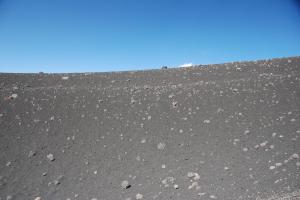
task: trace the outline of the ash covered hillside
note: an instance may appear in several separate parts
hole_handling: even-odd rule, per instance
[[[299,196],[300,184],[300,57],[262,61],[201,66],[188,68],[112,73],[60,74],[0,74],[0,196],[2,200],[113,200],[156,199],[160,200],[173,199],[177,200],[206,199],[232,200],[237,199],[278,199],[284,197]]]

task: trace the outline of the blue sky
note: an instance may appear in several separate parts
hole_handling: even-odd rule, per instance
[[[203,64],[294,56],[300,55],[300,4],[295,0],[153,0],[0,0],[0,72],[78,72],[134,70],[159,68],[163,65],[176,66],[186,63]]]

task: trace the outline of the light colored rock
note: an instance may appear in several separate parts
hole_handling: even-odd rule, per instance
[[[137,194],[136,195],[136,199],[139,200],[143,198],[143,195],[139,193]]]

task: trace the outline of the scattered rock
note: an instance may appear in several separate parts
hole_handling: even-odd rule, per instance
[[[12,195],[8,195],[6,198],[6,200],[12,200],[13,199]]]
[[[8,161],[6,164],[7,167],[11,166],[11,161]]]
[[[210,123],[210,120],[207,119],[202,122],[207,124]]]
[[[16,94],[12,94],[11,97],[13,99],[17,98],[19,96]]]
[[[28,157],[29,158],[30,158],[36,155],[36,152],[31,150],[30,152],[29,150]]]
[[[159,144],[158,142],[157,148],[160,150],[164,150],[164,149],[166,145],[165,143],[160,142]]]
[[[194,188],[198,186],[198,182],[194,182],[187,188],[190,189]]]
[[[162,180],[162,184],[166,187],[169,187],[169,184],[174,184],[175,180],[175,178],[173,177],[166,177],[166,178]]]
[[[139,193],[137,194],[136,195],[136,199],[139,200],[143,198],[143,195]]]
[[[33,200],[42,200],[42,198],[41,197],[37,197]]]
[[[298,159],[299,157],[299,155],[295,153],[292,155],[291,154],[291,158],[294,159]]]
[[[144,137],[141,141],[142,144],[146,143],[146,139]]]
[[[175,108],[179,107],[178,106],[178,102],[174,101],[176,102],[172,102],[172,106]]]
[[[63,179],[63,175],[61,175],[57,177],[58,178],[54,180],[53,183],[55,185],[59,185],[60,184],[62,179]]]
[[[131,186],[127,180],[123,180],[121,184],[122,189],[127,189],[131,187]]]
[[[189,177],[187,178],[193,178],[195,181],[200,180],[200,175],[198,173],[192,172],[188,172],[187,176]]]
[[[50,153],[50,154],[47,155],[48,160],[53,161],[55,160],[54,155]]]

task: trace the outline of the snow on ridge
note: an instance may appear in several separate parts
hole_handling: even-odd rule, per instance
[[[193,63],[186,63],[184,64],[178,66],[180,67],[192,67],[193,65]]]

